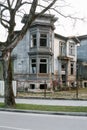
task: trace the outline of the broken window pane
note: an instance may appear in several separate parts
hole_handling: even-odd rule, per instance
[[[32,67],[32,73],[36,73],[36,59],[32,59],[31,65]]]
[[[37,43],[37,39],[35,38],[37,38],[35,33],[34,35],[33,33],[32,38],[32,47],[36,47]]]

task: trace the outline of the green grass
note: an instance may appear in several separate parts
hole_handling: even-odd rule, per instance
[[[74,90],[60,91],[57,90],[53,92],[49,91],[46,91],[46,98],[51,98],[56,99],[54,98],[61,99],[59,98],[68,99],[76,99],[76,90]],[[21,97],[39,97],[44,98],[44,89],[43,92],[18,92],[18,95],[16,96]],[[78,99],[87,99],[87,88],[79,88],[78,91]]]
[[[58,111],[67,112],[87,112],[87,107],[83,107],[73,106],[53,106],[49,105],[51,106],[47,105],[38,105],[26,104],[28,105],[22,104],[17,104],[16,107],[16,109],[31,110],[35,110],[46,111],[53,111],[60,112]]]
[[[47,105],[40,105],[26,104],[16,104],[15,109],[26,110],[34,110],[47,111],[60,112],[60,111],[63,112],[87,112],[87,107],[71,106],[53,106],[49,105],[51,106]],[[6,108],[4,105],[4,103],[0,103],[0,108]]]
[[[4,103],[0,103],[0,108],[3,108],[4,107]]]

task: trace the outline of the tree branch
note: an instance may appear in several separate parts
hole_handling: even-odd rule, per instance
[[[27,31],[27,30],[31,25],[32,21],[36,20],[35,19],[35,13],[38,2],[38,0],[33,0],[30,10],[29,15],[27,15],[27,21],[23,27],[20,33],[21,34],[17,34],[19,35],[15,38],[13,38],[12,42],[13,43],[6,47],[8,48],[5,49],[9,50],[7,49],[12,49],[17,45],[19,40],[22,39],[22,38]]]
[[[17,0],[16,4],[15,5],[15,9],[14,7],[15,13],[22,5],[22,0]]]
[[[59,11],[54,8],[50,8],[59,14],[61,16],[65,18],[68,18],[76,20],[82,20],[83,22],[84,18],[81,18],[70,15],[65,15]]]
[[[55,4],[57,0],[53,0],[53,2],[52,2],[39,13],[35,16],[37,17],[43,14]]]
[[[7,2],[9,10],[11,9],[10,0],[7,0]]]
[[[6,28],[9,28],[8,23],[9,25],[9,21],[5,20],[7,19],[2,17],[6,17],[3,15],[3,12],[7,10],[5,7],[3,10],[1,10],[0,14],[1,12],[0,17],[1,24]],[[4,22],[5,22],[5,23],[4,24]],[[6,23],[8,24],[5,24]]]

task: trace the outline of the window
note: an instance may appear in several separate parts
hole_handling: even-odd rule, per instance
[[[37,39],[36,34],[33,34],[32,37],[32,43],[31,47],[36,47],[37,43]]]
[[[31,59],[31,72],[32,74],[36,74],[36,73],[47,73],[48,72],[48,68],[47,67],[48,67],[48,62],[47,62],[48,60],[44,58],[38,59],[38,61],[36,60],[36,58],[33,58]],[[37,71],[37,70],[39,70]],[[38,68],[38,69],[37,69]]]
[[[38,38],[36,32],[35,34],[34,32],[31,36],[31,47],[36,47],[37,46],[37,42],[39,39],[39,43],[40,47],[46,47],[47,45],[47,33],[41,33],[39,36],[38,34]]]
[[[40,84],[40,89],[47,89],[47,84]]]
[[[87,87],[87,82],[84,82],[84,87]]]
[[[73,61],[70,65],[70,69],[72,69],[70,71],[72,76],[74,73],[74,65]]]
[[[66,52],[66,47],[65,43],[60,41],[59,46],[59,53],[61,56],[65,56]]]
[[[47,45],[47,34],[40,34],[40,46],[46,47]]]
[[[40,63],[39,70],[40,73],[47,73],[47,59],[40,59]]]
[[[66,75],[62,75],[62,83],[66,83]]]
[[[36,59],[32,59],[31,61],[32,73],[36,73]]]
[[[75,55],[75,44],[70,42],[69,45],[69,54],[71,55]]]
[[[35,89],[35,84],[30,84],[30,89]]]
[[[66,64],[64,63],[62,63],[61,67],[62,71],[65,71],[66,69]]]

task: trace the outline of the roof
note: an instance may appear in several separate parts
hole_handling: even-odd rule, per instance
[[[80,43],[80,39],[76,36],[70,36],[66,38],[71,39],[73,39],[76,43]]]
[[[57,20],[58,18],[54,16],[56,15],[47,14],[43,14],[39,16],[37,12],[36,14],[37,16],[35,20],[32,22],[30,27],[32,28],[33,27],[38,26],[42,26],[51,27],[54,31],[55,27],[54,24]],[[21,22],[23,23],[27,23],[26,22],[28,18],[28,14],[25,14],[23,17]]]
[[[80,39],[81,40],[87,39],[87,35],[82,35],[77,37]]]
[[[55,33],[55,37],[59,38],[63,40],[67,40],[67,37],[65,37],[59,34]]]
[[[56,34],[55,32],[55,37],[59,38],[66,41],[70,39],[73,39],[76,43],[80,43],[80,39],[76,36],[70,36],[66,37],[59,34]]]
[[[47,14],[43,14],[39,16],[35,19],[41,18],[50,19],[54,22],[56,22],[58,18],[56,17],[54,16],[56,15]],[[24,14],[23,18],[21,22],[24,23],[25,23],[28,16],[28,14]],[[35,14],[38,15],[38,13]]]

